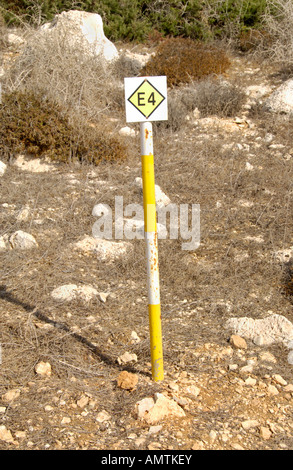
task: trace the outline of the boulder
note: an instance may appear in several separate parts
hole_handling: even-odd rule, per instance
[[[75,10],[70,10],[56,15],[53,20],[49,23],[44,24],[41,28],[41,32],[49,37],[53,34],[60,35],[61,38],[66,38],[72,47],[76,48],[77,47],[82,51],[91,55],[103,56],[108,61],[112,61],[118,58],[118,52],[114,44],[106,38],[103,28],[103,22],[101,16],[96,13],[91,13]]]
[[[12,248],[17,249],[25,250],[28,249],[36,248],[38,245],[35,239],[31,234],[19,230],[15,232],[14,232],[9,239],[9,242]]]
[[[273,112],[289,114],[293,113],[293,79],[290,79],[285,82],[273,92],[265,102],[267,109]]]
[[[256,319],[245,317],[235,318],[231,318],[226,322],[225,327],[233,330],[234,334],[244,337],[251,340],[256,344],[261,345],[270,345],[276,343],[282,343],[285,347],[289,347],[293,339],[293,324],[284,316],[276,314],[273,314],[269,316],[261,319]]]

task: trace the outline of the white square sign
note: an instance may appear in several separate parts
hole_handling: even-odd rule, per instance
[[[126,122],[136,122],[157,121],[168,120],[167,99],[167,80],[166,76],[154,76],[152,77],[133,77],[124,79],[125,91]]]

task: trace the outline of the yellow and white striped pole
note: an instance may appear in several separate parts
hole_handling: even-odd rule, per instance
[[[161,319],[160,291],[158,257],[158,241],[156,217],[155,183],[154,170],[153,140],[152,127],[152,122],[140,122],[141,142],[141,152],[142,170],[143,192],[144,218],[144,225],[146,245],[147,271],[148,297],[151,357],[152,367],[152,376],[155,381],[163,380],[164,376]]]

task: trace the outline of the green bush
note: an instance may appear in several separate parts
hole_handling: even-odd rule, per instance
[[[203,40],[207,38],[222,37],[234,37],[244,30],[252,28],[256,29],[260,26],[262,15],[265,9],[267,0],[84,0],[76,3],[68,0],[2,0],[1,4],[5,14],[5,18],[7,22],[23,21],[38,23],[51,20],[56,13],[73,9],[78,9],[86,11],[99,13],[103,17],[105,34],[111,41],[128,40],[144,41],[156,31],[163,36],[184,37]]]
[[[221,74],[225,72],[230,64],[229,58],[223,50],[216,47],[186,38],[170,38],[161,43],[158,47],[155,54],[142,69],[141,76],[162,75],[167,75],[168,86],[175,86],[181,83],[187,83],[193,80],[198,80],[205,76],[213,74]]]
[[[112,161],[123,160],[126,156],[126,151],[123,145],[116,139],[112,137],[103,130],[95,128],[85,123],[75,123],[62,114],[60,107],[41,97],[32,93],[24,92],[13,92],[3,95],[0,110],[0,152],[7,158],[13,157],[18,153],[24,153],[31,156],[46,157],[58,161],[66,162],[75,161],[86,162],[97,164],[104,160]]]

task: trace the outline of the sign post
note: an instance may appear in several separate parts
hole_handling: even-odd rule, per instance
[[[153,145],[152,121],[159,120],[167,120],[167,81],[165,76],[157,77],[143,77],[125,78],[126,122],[140,122],[141,155],[143,190],[144,220],[144,226],[146,245],[148,302],[150,337],[150,343],[153,380],[158,381],[164,379],[161,316],[160,293],[158,253],[158,241],[156,215],[155,182]]]

